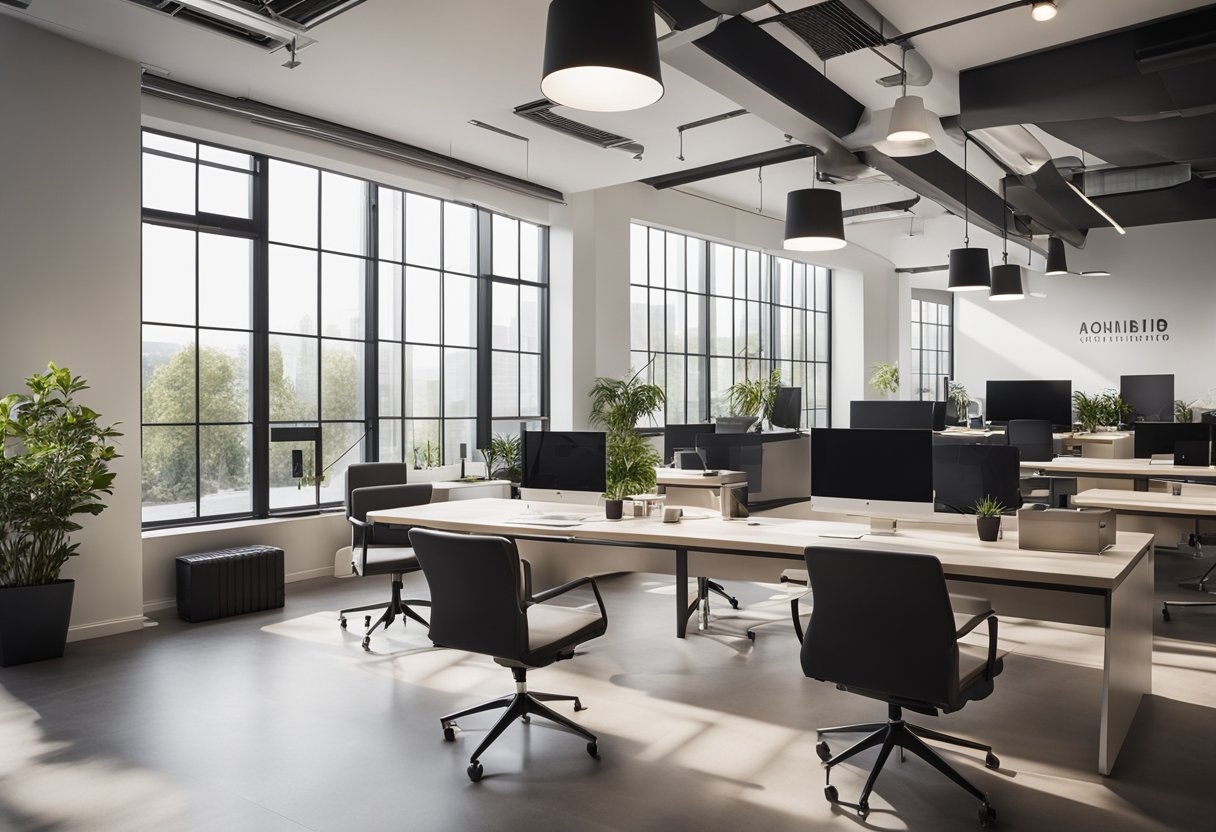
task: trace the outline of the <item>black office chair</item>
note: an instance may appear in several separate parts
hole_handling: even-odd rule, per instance
[[[996,815],[985,794],[969,782],[922,740],[929,739],[984,751],[988,768],[1000,766],[990,747],[903,722],[903,708],[931,716],[961,709],[967,702],[988,696],[1003,665],[997,654],[997,619],[985,600],[970,598],[965,614],[951,604],[940,561],[927,555],[811,546],[804,553],[815,602],[801,652],[802,669],[808,677],[835,683],[839,689],[887,702],[888,722],[819,729],[819,734],[871,731],[867,737],[832,757],[826,742],[818,742],[816,750],[827,766],[826,798],[833,803],[839,802],[838,790],[830,784],[831,768],[874,746],[882,746],[857,804],[852,804],[863,819],[869,814],[868,797],[893,747],[911,751],[983,803],[978,814],[983,827],[993,823]],[[958,639],[986,620],[989,626],[987,651],[959,643]]]
[[[387,602],[344,609],[339,612],[339,624],[346,629],[348,614],[384,608],[384,614],[372,625],[370,615],[365,617],[365,633],[362,645],[365,650],[370,649],[370,638],[373,631],[382,625],[387,628],[399,615],[416,620],[424,626],[429,623],[409,606],[430,606],[429,600],[402,600],[403,574],[421,569],[409,543],[408,530],[367,522],[367,512],[430,503],[433,488],[429,483],[406,484],[408,465],[401,463],[357,463],[349,466],[346,473],[345,505],[347,518],[352,527],[351,559],[353,572],[361,576],[378,575],[391,575],[391,596]]]
[[[608,618],[595,579],[585,577],[531,596],[525,561],[525,579],[521,581],[521,561],[514,543],[504,538],[413,529],[409,536],[431,589],[433,606],[430,636],[435,645],[492,656],[498,664],[511,668],[517,692],[440,718],[445,740],[454,741],[458,718],[498,708],[507,709],[471,756],[467,774],[476,783],[484,774],[479,758],[512,722],[538,714],[587,739],[587,753],[598,758],[597,738],[586,729],[542,704],[549,701],[573,701],[575,711],[583,709],[579,697],[527,691],[527,670],[574,657],[575,647],[606,632]],[[590,585],[599,608],[596,612],[542,603],[583,585]]]

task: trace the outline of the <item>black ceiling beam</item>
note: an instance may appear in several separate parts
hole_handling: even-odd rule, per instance
[[[709,21],[717,17],[717,13],[707,7],[698,0],[658,0],[654,4],[655,8],[674,30],[685,30]]]
[[[656,189],[666,189],[740,172],[815,156],[818,152],[815,148],[802,144],[795,144],[771,150],[710,164],[687,170],[646,178],[639,181]]]

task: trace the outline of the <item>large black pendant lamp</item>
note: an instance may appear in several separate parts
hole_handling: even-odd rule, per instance
[[[967,169],[967,147],[968,137],[964,135],[964,247],[951,250],[949,254],[949,265],[947,289],[951,291],[971,291],[991,288],[991,280],[988,249],[969,246],[969,220],[968,193],[969,175]]]
[[[1008,263],[1007,233],[1009,220],[1009,212],[1008,205],[1005,201],[1005,184],[1002,178],[1002,200],[1003,204],[1002,219],[1002,264],[995,266],[991,268],[991,286],[989,300],[994,301],[1003,301],[1020,300],[1026,297],[1024,290],[1022,271],[1020,265]]]
[[[784,248],[797,251],[823,251],[840,249],[848,243],[845,239],[841,197],[839,190],[813,187],[789,192],[787,198],[784,232]],[[814,171],[812,181],[816,181]]]
[[[559,104],[583,110],[609,112],[637,109],[656,102],[664,93],[656,35],[653,4],[647,0],[554,0],[549,5],[541,89],[546,98]]]
[[[1050,275],[1062,275],[1068,273],[1065,247],[1062,239],[1055,237],[1049,237],[1045,274]]]

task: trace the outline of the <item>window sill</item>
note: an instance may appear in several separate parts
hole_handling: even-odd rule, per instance
[[[142,540],[170,537],[207,534],[227,530],[264,527],[288,523],[294,523],[343,514],[343,509],[339,507],[302,515],[275,517],[260,519],[253,519],[163,527],[144,530],[140,534]]]

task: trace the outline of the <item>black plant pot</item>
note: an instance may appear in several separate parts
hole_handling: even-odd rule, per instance
[[[62,579],[46,585],[0,588],[0,667],[4,667],[61,657],[64,652],[73,598],[74,580]]]
[[[606,519],[613,520],[618,520],[622,518],[623,514],[623,500],[617,499],[606,499],[604,503]]]
[[[977,516],[976,521],[978,536],[981,541],[996,541],[1000,532],[1001,520],[1000,516],[991,517],[987,516]]]

